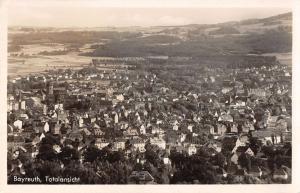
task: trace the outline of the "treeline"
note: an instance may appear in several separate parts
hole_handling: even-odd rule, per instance
[[[248,55],[207,55],[203,56],[196,56],[191,58],[186,61],[182,62],[175,61],[171,58],[167,60],[161,60],[157,59],[155,60],[151,60],[151,64],[157,64],[152,66],[148,69],[160,69],[162,65],[168,72],[173,71],[178,71],[181,75],[188,70],[193,70],[189,73],[195,73],[199,71],[203,71],[204,67],[217,69],[218,68],[223,68],[225,67],[234,69],[237,68],[246,68],[266,66],[266,67],[271,66],[278,63],[277,58],[274,56],[249,55]],[[183,68],[186,71],[182,71]]]
[[[64,55],[68,53],[70,51],[68,50],[56,50],[52,51],[45,51],[39,52],[39,55],[51,56],[54,55]]]
[[[70,43],[74,43],[78,44],[79,43],[83,44],[90,43],[94,43],[102,40],[103,39],[109,39],[113,40],[116,39],[120,39],[135,38],[141,36],[141,33],[135,32],[128,32],[108,31],[65,31],[61,32],[39,32],[24,34],[9,34],[9,40],[10,38],[12,40],[12,44],[18,45],[22,45],[40,43],[58,43],[63,44]]]
[[[259,35],[256,34],[250,35],[246,38],[240,40],[237,42],[249,48],[252,52],[257,53],[268,53],[277,52],[282,53],[287,52],[291,52],[292,46],[292,35],[287,29],[279,27],[277,30],[270,30],[263,34]]]
[[[218,37],[194,38],[191,40],[183,41],[179,41],[175,44],[160,44],[153,45],[153,42],[157,43],[159,39],[152,40],[141,38],[135,38],[128,40],[121,41],[119,40],[112,41],[104,45],[99,46],[92,52],[82,54],[89,56],[126,57],[141,57],[157,55],[174,56],[193,57],[211,55],[211,56],[220,55],[246,54],[253,53],[258,54],[276,52],[290,52],[292,47],[292,34],[286,30],[281,28],[277,30],[270,30],[263,34],[253,34],[245,36],[232,36]],[[161,43],[166,42],[172,42],[171,38],[170,41],[160,41]]]
[[[17,52],[21,51],[22,47],[19,45],[9,45],[8,48],[8,52]]]

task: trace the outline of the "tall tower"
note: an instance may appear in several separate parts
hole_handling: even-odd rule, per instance
[[[49,95],[53,95],[53,82],[50,82],[48,86],[48,93]]]
[[[22,100],[22,93],[21,89],[19,90],[18,91],[18,102],[21,102]]]

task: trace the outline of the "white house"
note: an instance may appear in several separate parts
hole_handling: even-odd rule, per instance
[[[187,148],[188,155],[191,155],[196,154],[197,150],[196,146],[194,144],[190,144]]]
[[[157,145],[159,148],[164,149],[166,148],[166,141],[164,139],[158,138],[150,138],[150,143],[153,145]]]
[[[144,135],[146,134],[146,129],[144,125],[141,125],[140,128],[140,133]]]
[[[99,149],[102,149],[108,145],[109,145],[109,142],[104,139],[100,138],[97,138],[95,144]]]
[[[135,139],[131,141],[132,144],[135,149],[135,150],[139,150],[140,152],[144,152],[145,150],[145,141],[141,139]]]
[[[125,141],[118,140],[120,141],[115,141],[114,144],[114,148],[117,150],[121,149],[122,150],[126,149],[125,148]]]
[[[43,127],[44,131],[44,132],[48,132],[49,130],[49,125],[47,121],[44,125],[44,129]]]
[[[247,154],[251,156],[254,156],[254,154],[253,150],[249,147],[245,152]]]
[[[20,130],[22,129],[22,124],[24,123],[20,120],[17,120],[13,123],[14,127],[15,127]]]

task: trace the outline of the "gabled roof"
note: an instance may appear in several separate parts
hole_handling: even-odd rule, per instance
[[[253,132],[252,133],[252,137],[259,138],[271,137],[273,134],[274,133],[270,130],[257,130]]]
[[[140,181],[153,181],[154,179],[152,175],[147,171],[133,171],[129,177],[130,178],[134,178]]]

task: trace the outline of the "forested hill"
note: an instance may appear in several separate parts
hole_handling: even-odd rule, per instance
[[[32,29],[25,28],[23,33],[9,33],[9,38],[11,41],[11,46],[18,46],[27,44],[54,43],[68,44],[79,47],[85,44],[93,44],[88,52],[83,50],[79,55],[92,56],[107,56],[116,57],[139,56],[143,57],[148,56],[181,56],[196,57],[222,55],[220,56],[274,53],[280,53],[291,52],[292,44],[292,13],[287,13],[261,19],[252,19],[214,24],[194,24],[182,26],[166,26],[123,28],[116,28],[94,31],[82,29],[83,30],[74,30],[68,29],[67,31],[51,29],[52,30],[42,29]],[[22,27],[18,29],[22,32]],[[10,28],[10,32],[14,30]]]

